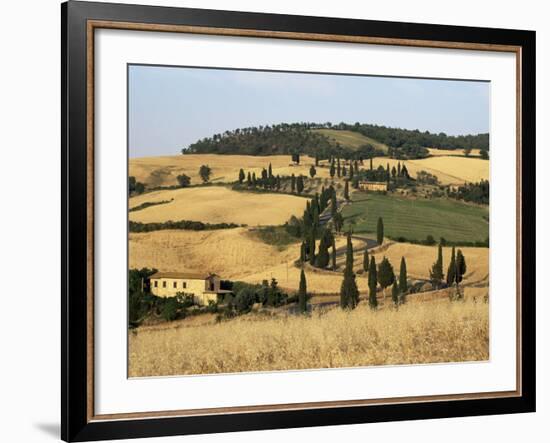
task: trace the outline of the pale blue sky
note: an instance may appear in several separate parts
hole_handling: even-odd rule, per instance
[[[305,121],[314,122],[350,123],[359,122],[456,135],[489,132],[489,114],[490,84],[486,82],[397,78],[360,76],[292,73],[131,65],[129,69],[129,152],[131,157],[177,154],[185,147],[201,138],[241,127]]]

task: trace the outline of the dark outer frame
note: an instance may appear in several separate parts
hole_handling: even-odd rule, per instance
[[[284,428],[528,412],[535,412],[535,78],[535,32],[526,31],[283,15],[70,1],[61,5],[62,138],[62,267],[61,272],[62,300],[62,384],[61,438],[66,441],[83,441]],[[518,390],[511,392],[343,402],[339,401],[311,404],[211,409],[143,414],[138,413],[96,417],[93,412],[93,88],[93,71],[89,69],[93,54],[88,43],[95,27],[239,35],[349,42],[506,51],[515,52],[518,59],[517,195],[518,249]]]

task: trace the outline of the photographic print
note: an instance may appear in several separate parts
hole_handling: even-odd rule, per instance
[[[129,64],[128,69],[128,371],[130,377],[166,376],[485,361],[489,360],[489,267],[490,81],[392,77],[323,73],[266,71]]]

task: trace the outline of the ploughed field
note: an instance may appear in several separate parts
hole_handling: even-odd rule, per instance
[[[291,195],[268,193],[238,192],[223,186],[206,186],[154,191],[130,198],[129,205],[130,209],[145,203],[167,202],[129,213],[130,220],[144,223],[186,220],[199,221],[207,223],[231,223],[253,225],[280,225],[287,221],[292,215],[301,216],[305,208],[307,200],[305,198]]]
[[[297,316],[281,312],[272,315],[250,314],[228,321],[203,323],[196,325],[177,322],[161,326],[140,328],[129,333],[129,377],[135,377],[324,368],[475,361],[489,360],[489,304],[468,299],[462,303],[452,303],[444,299],[422,303],[408,303],[396,310],[388,307],[373,311],[363,301],[354,311],[343,311],[338,308],[315,310],[310,317]]]
[[[343,214],[346,225],[352,224],[354,233],[376,234],[378,216],[383,218],[385,235],[394,238],[402,237],[415,241],[425,240],[428,235],[432,235],[437,242],[442,237],[449,241],[456,242],[466,242],[485,241],[489,236],[488,208],[449,199],[415,199],[372,193],[355,192],[352,196],[353,203],[344,207]]]

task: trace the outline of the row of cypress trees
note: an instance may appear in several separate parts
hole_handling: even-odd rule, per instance
[[[394,273],[393,267],[388,259],[385,256],[377,267],[375,256],[369,257],[368,249],[365,249],[363,259],[363,271],[368,273],[369,299],[369,306],[374,309],[378,306],[377,295],[377,286],[380,285],[384,291],[390,286],[392,286],[392,299],[396,306],[405,302],[405,295],[408,290],[407,277],[407,270],[405,258],[401,258],[399,277],[398,280]],[[346,263],[340,294],[340,306],[344,309],[353,309],[357,306],[359,299],[359,293],[353,268],[353,247],[351,237],[351,232],[347,232],[347,240]]]

